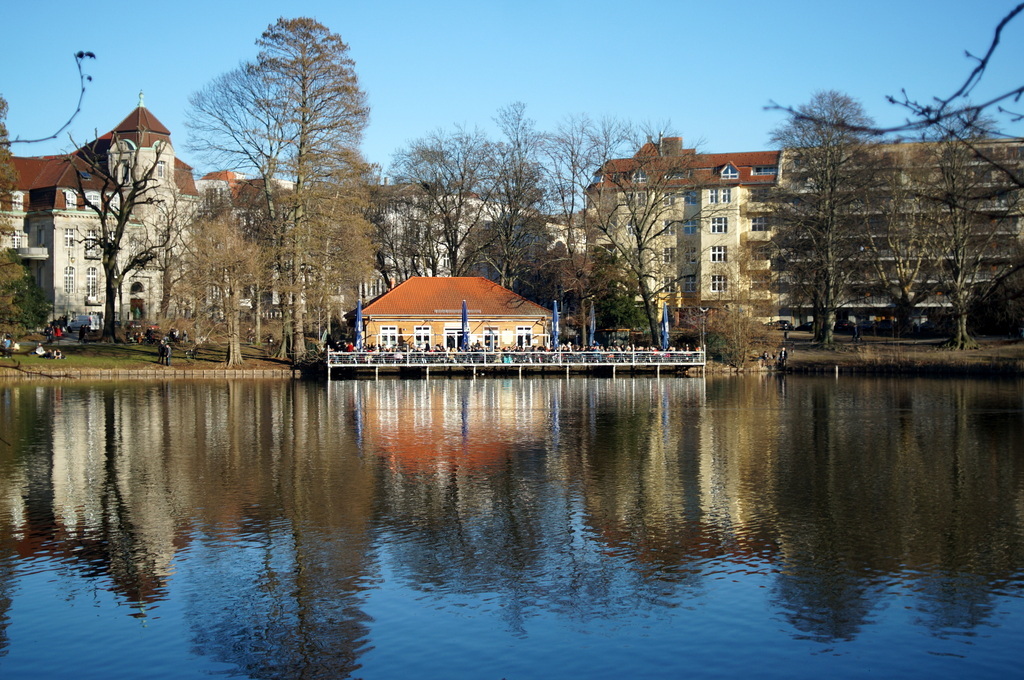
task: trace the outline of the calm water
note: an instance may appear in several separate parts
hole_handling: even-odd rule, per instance
[[[0,678],[202,677],[303,678],[862,678],[1020,678],[1024,618],[1024,384],[1019,382],[801,378],[452,380],[310,383],[269,382],[0,385]]]

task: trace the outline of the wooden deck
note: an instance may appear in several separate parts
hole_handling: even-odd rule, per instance
[[[618,372],[638,373],[685,372],[695,368],[703,369],[705,362],[704,351],[607,351],[569,352],[528,351],[518,352],[440,352],[396,351],[348,352],[328,351],[326,359],[328,378],[379,377],[382,373],[429,377],[433,375],[458,374],[510,375],[570,373],[574,372],[603,373],[614,376]]]

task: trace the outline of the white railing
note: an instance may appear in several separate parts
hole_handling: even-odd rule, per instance
[[[656,365],[701,366],[705,364],[704,351],[625,351],[613,350],[583,351],[490,351],[468,352],[432,352],[393,350],[382,350],[369,352],[355,352],[327,351],[327,367],[433,366],[446,367],[551,365],[555,366],[633,366]]]

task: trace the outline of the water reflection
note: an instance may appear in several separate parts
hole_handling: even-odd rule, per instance
[[[377,620],[387,618],[374,602],[385,591],[437,605],[483,600],[509,634],[525,638],[540,617],[579,631],[601,619],[631,623],[639,614],[667,618],[682,607],[722,608],[720,579],[756,584],[763,606],[792,639],[835,644],[859,638],[897,603],[916,612],[908,625],[940,636],[1000,624],[999,602],[1021,595],[1024,407],[1020,383],[801,379],[574,379],[339,382],[331,385],[251,382],[48,386],[10,385],[0,388],[0,655],[46,654],[11,642],[28,606],[23,580],[35,568],[47,569],[57,581],[85,583],[113,594],[134,617],[157,619],[171,606],[194,653],[252,677],[348,677],[395,644]],[[452,634],[441,625],[420,635],[440,641]],[[657,645],[673,645],[670,625]]]

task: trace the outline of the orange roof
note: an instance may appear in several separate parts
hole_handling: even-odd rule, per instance
[[[462,301],[465,299],[469,315],[493,317],[505,316],[524,317],[546,317],[550,315],[550,311],[483,277],[412,277],[376,299],[363,309],[364,317],[381,316],[412,316],[441,318],[446,317],[461,318]]]

